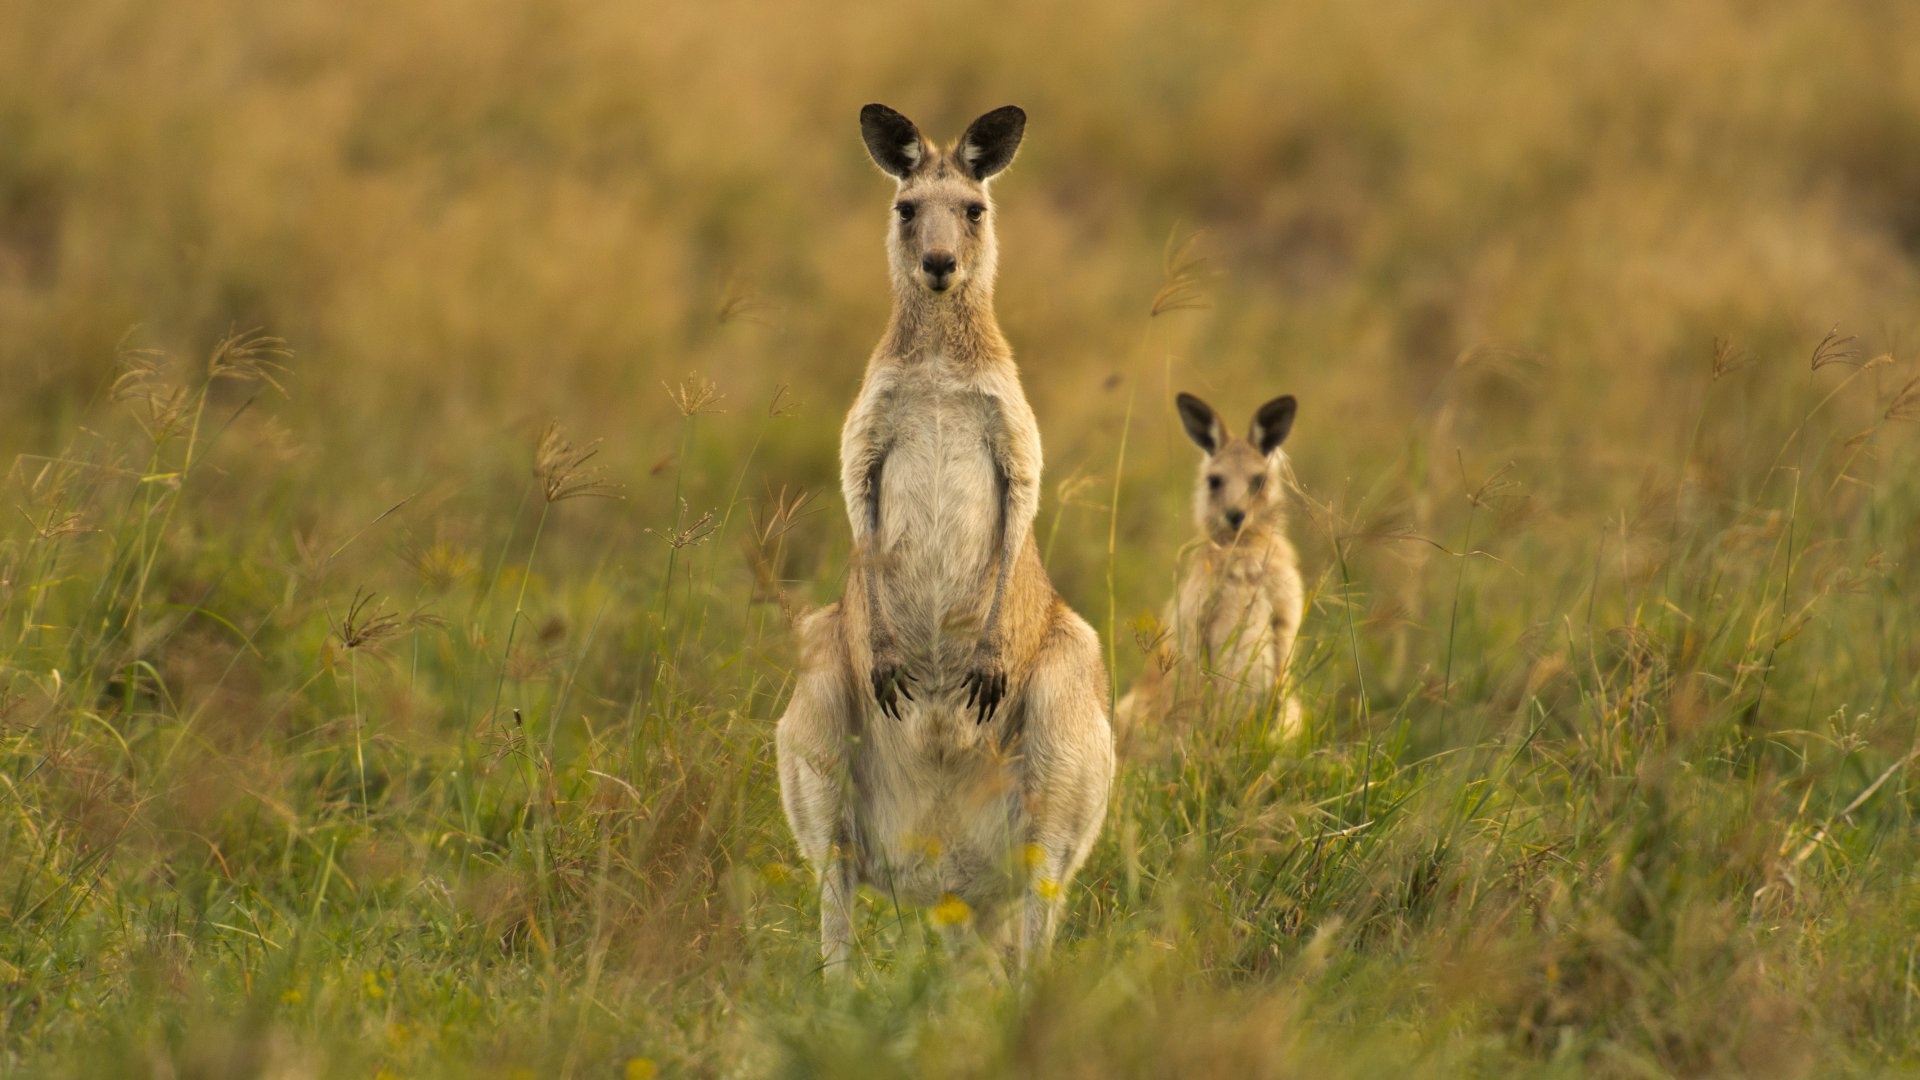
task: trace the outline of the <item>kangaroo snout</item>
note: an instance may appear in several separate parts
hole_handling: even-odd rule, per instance
[[[937,250],[926,253],[921,260],[922,269],[927,277],[929,285],[936,291],[944,290],[957,269],[958,263],[956,256],[950,251]]]
[[[1226,511],[1224,515],[1225,519],[1231,528],[1237,531],[1242,525],[1245,519],[1246,515],[1244,511],[1239,509],[1231,509]]]

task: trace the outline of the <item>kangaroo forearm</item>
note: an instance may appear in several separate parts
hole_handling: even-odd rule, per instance
[[[877,565],[879,557],[877,550],[880,525],[880,506],[881,478],[886,456],[883,451],[873,455],[861,478],[861,513],[855,514],[855,543],[865,589],[870,633],[877,637],[888,636],[879,591]]]
[[[1001,501],[998,534],[999,560],[983,636],[987,642],[997,642],[1006,589],[1010,580],[1012,567],[1033,519],[1031,509],[1038,501],[1028,496],[1027,484],[1006,483]]]
[[[1009,579],[1013,556],[1015,549],[1004,543],[1001,546],[1001,555],[982,638],[990,642],[997,641],[1004,596]]]
[[[877,637],[888,635],[878,588],[878,577],[874,558],[870,551],[862,555],[862,575],[864,580],[867,612],[869,623],[869,633]]]
[[[1279,685],[1285,681],[1298,631],[1297,622],[1281,620],[1275,622],[1272,628],[1272,649],[1274,682]]]

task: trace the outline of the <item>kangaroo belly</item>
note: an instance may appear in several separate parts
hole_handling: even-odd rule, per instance
[[[974,646],[990,603],[1000,517],[1000,481],[978,406],[964,397],[936,404],[921,414],[928,418],[900,436],[888,456],[881,478],[880,523],[882,595],[895,633],[911,657],[950,668]]]
[[[949,755],[932,755],[909,748],[912,740],[901,733],[876,736],[889,746],[876,746],[859,768],[861,854],[860,875],[864,882],[905,902],[926,905],[952,894],[976,906],[989,905],[1012,890],[1019,855],[1018,842],[1024,819],[1017,796],[1017,778],[1005,760],[979,750]]]

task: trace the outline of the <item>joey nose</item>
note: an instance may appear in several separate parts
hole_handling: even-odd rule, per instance
[[[1237,509],[1225,511],[1225,518],[1232,529],[1238,530],[1241,527],[1245,519],[1245,512]]]
[[[957,259],[953,253],[944,251],[931,251],[924,255],[922,261],[923,271],[931,277],[938,279],[951,275],[957,269]]]

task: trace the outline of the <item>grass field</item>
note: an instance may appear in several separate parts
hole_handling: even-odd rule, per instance
[[[1898,1],[1228,3],[1206,13],[1163,0],[830,9],[724,0],[670,8],[607,2],[0,0],[0,1064],[7,1076],[1848,1076],[1920,1067],[1920,8]],[[1276,748],[1256,715],[1220,709],[1173,735],[1173,753],[1128,759],[1050,968],[1022,991],[941,952],[924,914],[864,899],[865,979],[827,987],[815,971],[817,902],[778,809],[771,736],[796,660],[774,585],[816,602],[837,596],[848,552],[836,467],[839,423],[888,308],[882,239],[891,189],[865,159],[854,117],[866,100],[892,103],[941,136],[1007,101],[1032,115],[1021,159],[999,182],[1002,323],[1019,356],[1049,454],[1038,536],[1057,586],[1100,629],[1124,691],[1188,540],[1193,456],[1170,405],[1187,388],[1239,415],[1277,392],[1299,395],[1294,526],[1312,591],[1297,670],[1308,734]]]

